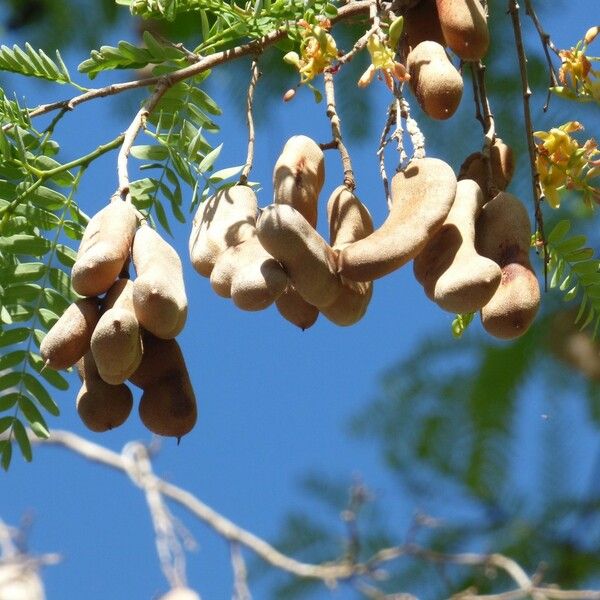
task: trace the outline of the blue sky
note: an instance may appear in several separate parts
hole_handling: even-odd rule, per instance
[[[178,445],[166,439],[154,467],[158,474],[189,490],[230,519],[268,540],[274,538],[288,509],[314,507],[299,494],[298,481],[307,471],[321,470],[348,480],[360,476],[389,511],[391,528],[401,536],[415,507],[403,504],[378,458],[378,449],[348,437],[344,424],[374,396],[381,372],[402,357],[428,332],[449,336],[452,317],[427,301],[409,266],[375,283],[373,299],[365,318],[352,328],[338,328],[321,316],[315,326],[303,333],[281,318],[274,307],[259,313],[245,313],[212,292],[208,281],[195,273],[186,257],[189,226],[174,225],[174,245],[183,257],[190,310],[187,326],[179,338],[198,399],[198,426]],[[122,474],[88,463],[63,449],[37,448],[32,465],[16,458],[8,474],[0,474],[0,517],[13,525],[30,510],[36,519],[29,543],[33,552],[59,552],[64,556],[61,564],[43,571],[49,600],[154,598],[168,589],[156,556],[153,533],[143,494]],[[302,133],[324,142],[331,137],[323,106],[314,106],[309,92],[302,89],[293,102],[279,105],[258,127],[256,163],[250,179],[261,182],[260,206],[270,204],[272,167],[287,137]],[[227,544],[177,508],[173,510],[191,532],[200,547],[188,555],[188,581],[207,600],[231,598],[231,572]],[[129,123],[126,112],[114,109],[114,100],[106,99],[80,106],[63,120],[57,132],[67,158],[82,154],[122,132]],[[364,123],[370,132],[364,141],[349,143],[358,182],[358,193],[379,225],[385,217],[386,210],[374,152],[387,105],[387,89],[377,81],[368,93],[375,107],[375,123]],[[245,158],[246,132],[241,112],[232,105],[242,98],[247,80],[240,82],[240,97],[229,98],[218,90],[228,89],[222,78],[235,76],[231,71],[215,71],[211,89],[223,109],[221,140],[225,143],[217,168],[241,164]],[[48,419],[51,427],[72,430],[117,451],[131,439],[151,439],[134,412],[122,428],[102,435],[87,433],[74,410],[77,379],[72,375],[73,391],[55,396],[63,412],[59,419]],[[102,207],[116,187],[116,153],[104,156],[89,169],[77,195],[88,215]],[[588,0],[570,1],[564,13],[546,22],[558,46],[568,45],[581,37],[589,23],[584,11],[597,2]],[[327,231],[325,208],[327,196],[342,181],[338,155],[332,151],[326,155],[326,184],[321,196],[319,220],[321,232]],[[66,90],[20,81],[18,92],[41,102],[64,97]],[[461,161],[451,146],[437,143],[433,153],[457,166]],[[471,147],[479,145],[480,127],[473,120]],[[440,123],[438,140],[446,140],[453,125]],[[253,590],[256,599],[268,597],[259,583]],[[75,66],[83,57],[66,55],[69,66]],[[114,33],[108,44],[128,35],[125,31]],[[464,94],[463,109],[470,110],[470,95]],[[341,118],[362,118],[346,111]],[[332,597],[325,591],[313,598]],[[332,596],[347,598],[343,590]],[[528,417],[539,421],[539,411]],[[106,83],[101,76],[95,85]]]

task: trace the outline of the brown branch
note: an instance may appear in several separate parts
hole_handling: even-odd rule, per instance
[[[173,72],[166,76],[144,78],[116,84],[112,84],[102,88],[92,89],[69,99],[41,105],[29,112],[30,118],[61,109],[71,110],[80,104],[101,97],[109,96],[135,89],[157,85],[166,78],[171,85],[202,73],[219,65],[246,56],[259,54],[268,47],[277,43],[288,35],[289,23],[280,28],[256,40],[200,58],[197,62]],[[332,24],[338,23],[354,16],[368,12],[372,0],[357,0],[339,8],[336,16],[331,19]],[[7,124],[3,128],[10,128],[13,124]]]
[[[524,49],[519,12],[519,6],[517,0],[508,0],[508,11],[511,16],[519,65],[523,96],[523,106],[529,157],[533,197],[534,201],[536,227],[542,240],[544,259],[544,287],[546,292],[548,288],[548,263],[547,242],[545,237],[543,216],[541,208],[543,197],[539,180],[539,175],[535,166],[536,158],[536,150],[533,137],[533,130],[530,106],[530,98],[532,94],[528,81],[527,68],[527,60]]]
[[[341,131],[341,122],[336,109],[335,94],[335,90],[332,72],[327,69],[324,73],[325,90],[327,106],[327,115],[330,121],[333,138],[337,143],[337,147],[340,153],[344,172],[344,185],[351,191],[355,190],[356,184],[349,153],[343,142]]]
[[[248,177],[253,166],[255,138],[255,131],[253,117],[253,104],[254,94],[257,82],[261,74],[258,67],[258,61],[255,57],[252,62],[251,71],[251,77],[247,93],[247,108],[246,113],[248,132],[248,145],[246,161],[241,173],[239,180],[239,185],[246,185],[248,181]]]

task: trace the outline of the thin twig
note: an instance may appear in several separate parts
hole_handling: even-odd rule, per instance
[[[234,578],[234,587],[233,600],[253,600],[247,582],[247,571],[243,555],[239,546],[236,542],[230,543],[230,550],[232,567]]]
[[[556,74],[549,51],[550,50],[560,57],[559,51],[551,40],[550,36],[543,28],[535,11],[531,0],[525,0],[526,13],[532,20],[541,40],[549,70],[550,84],[549,88],[559,85]],[[550,89],[549,89],[543,111],[548,111],[551,94]]]
[[[119,187],[119,193],[122,199],[130,202],[131,200],[129,193],[128,159],[131,148],[139,132],[145,125],[147,117],[154,109],[164,94],[175,83],[168,76],[160,79],[149,99],[139,111],[126,131],[124,139],[117,158],[117,168]]]
[[[336,109],[334,79],[333,75],[329,69],[324,72],[325,91],[327,104],[327,115],[330,121],[333,138],[337,143],[337,147],[340,153],[341,157],[344,174],[344,185],[351,191],[355,190],[356,184],[349,153],[343,142],[341,131],[341,124],[339,116]]]
[[[471,69],[478,101],[478,111],[481,110],[481,119],[484,129],[484,143],[482,151],[483,161],[486,172],[486,177],[487,189],[485,190],[486,198],[492,198],[496,196],[499,191],[495,184],[492,172],[491,157],[491,151],[496,135],[495,122],[487,93],[485,81],[485,65],[480,61],[471,63]]]
[[[424,158],[426,153],[425,148],[425,138],[420,129],[416,120],[410,116],[410,105],[403,95],[401,83],[394,81],[394,94],[400,104],[400,114],[406,123],[406,129],[409,135],[413,149],[413,154],[414,158]],[[400,164],[398,169],[402,168]]]
[[[508,0],[508,11],[511,16],[519,65],[523,96],[523,106],[531,175],[532,190],[534,202],[536,227],[540,235],[543,248],[544,278],[544,290],[548,290],[548,260],[547,243],[544,228],[543,214],[541,208],[543,197],[539,180],[539,175],[536,168],[536,150],[534,142],[532,121],[530,107],[530,98],[532,94],[528,81],[527,68],[527,60],[523,43],[519,10],[518,0]]]
[[[246,185],[248,181],[248,177],[253,166],[255,137],[255,131],[253,117],[253,104],[254,94],[257,82],[261,74],[258,67],[258,60],[254,57],[251,67],[251,77],[247,93],[247,108],[246,113],[248,132],[248,145],[246,161],[241,173],[239,180],[239,185]]]

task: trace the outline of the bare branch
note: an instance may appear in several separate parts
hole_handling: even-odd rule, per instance
[[[234,589],[233,600],[253,600],[247,584],[247,570],[243,556],[238,544],[234,542],[230,544],[231,561],[234,577]]]

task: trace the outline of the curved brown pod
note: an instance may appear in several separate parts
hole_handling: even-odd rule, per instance
[[[219,256],[210,277],[211,285],[214,291],[222,297],[230,297],[239,308],[250,311],[262,310],[271,305],[284,291],[288,283],[287,275],[281,266],[262,246],[257,236],[253,235],[240,244],[229,248]]]
[[[324,182],[324,155],[318,144],[308,137],[303,135],[297,135],[291,137],[286,143],[274,167],[273,175],[274,203],[290,205],[300,212],[312,226],[316,228],[317,218],[317,207],[318,197]]]
[[[122,383],[136,370],[142,360],[142,346],[140,328],[133,306],[133,283],[128,279],[119,279],[112,286],[104,299],[103,306],[104,311],[97,324],[91,339],[91,350],[101,378],[108,383],[115,385]]]
[[[349,245],[373,233],[373,223],[369,212],[356,195],[345,186],[341,185],[333,191],[328,201],[327,210],[330,233],[330,243],[334,252],[338,252]],[[340,276],[340,290],[338,296],[332,304],[321,308],[321,312],[334,323],[343,326],[353,325],[364,316],[372,296],[373,282],[355,282]]]
[[[158,337],[165,338],[176,337],[182,330],[186,321],[188,306],[183,275],[182,263],[176,250],[147,224],[143,223],[136,233],[132,248],[132,257],[137,276],[133,283],[133,307],[139,323],[146,329]]]
[[[219,191],[200,205],[194,217],[189,242],[189,251],[192,264],[197,272],[204,276],[209,277],[217,259],[227,248],[241,243],[253,235],[258,206],[255,192],[249,186],[237,185]]]
[[[444,224],[415,259],[413,263],[415,277],[423,286],[427,296],[445,310],[457,313],[471,313],[479,310],[490,301],[498,287],[502,275],[500,267],[492,260],[478,254],[475,248],[475,221],[484,203],[484,197],[478,183],[467,179],[458,182],[456,196],[450,212]]]
[[[456,111],[461,101],[463,90],[463,82],[462,77],[447,56],[444,47],[433,41],[423,41],[411,50],[407,58],[407,68],[410,75],[409,85],[419,104],[425,113],[432,118],[442,120],[450,118]]]
[[[512,150],[508,145],[503,142],[501,138],[496,138],[490,149],[490,160],[491,182],[489,182],[488,172],[483,154],[480,152],[473,153],[464,160],[459,171],[458,179],[471,179],[477,182],[486,196],[486,201],[495,195],[499,191],[505,191],[512,179],[515,167],[514,158]],[[489,195],[490,188],[496,190],[491,197]]]
[[[433,158],[413,159],[405,169],[394,176],[391,183],[392,206],[386,221],[375,231],[363,239],[348,245],[339,253],[338,262],[339,274],[354,281],[371,281],[384,276],[399,268],[417,255],[442,225],[450,210],[456,193],[456,178],[450,166],[442,160]]]
[[[292,285],[288,285],[288,288],[279,296],[275,302],[276,307],[279,312],[284,318],[304,331],[311,326],[317,321],[319,314],[319,309],[305,301],[302,297]]]
[[[481,321],[487,332],[496,337],[503,339],[512,339],[525,333],[535,318],[540,305],[540,290],[538,281],[529,260],[531,228],[527,211],[519,199],[506,192],[501,192],[485,205],[476,223],[476,248],[480,254],[493,260],[501,267],[502,273],[501,283],[489,303],[481,309]]]
[[[81,299],[71,304],[49,331],[40,344],[40,354],[46,365],[57,370],[72,367],[89,349],[92,335],[100,316],[99,302],[97,297]]]
[[[72,286],[75,291],[84,296],[96,296],[104,294],[111,286],[119,275],[128,258],[137,226],[137,213],[131,204],[116,198],[109,204],[91,218],[84,232],[72,271]]]
[[[406,36],[406,42],[409,48],[414,48],[420,43],[427,40],[436,42],[444,47],[445,41],[438,14],[436,0],[421,0],[415,6],[408,9],[404,15],[404,29]]]
[[[77,363],[77,369],[82,380],[82,385],[76,399],[76,409],[82,421],[87,428],[95,432],[104,432],[115,428],[121,425],[127,420],[133,405],[132,393],[126,384],[110,385],[101,378],[91,352],[87,352],[83,358]]]
[[[486,54],[489,44],[489,34],[485,12],[479,0],[436,0],[441,28],[447,45],[464,61],[476,61],[482,59]]]
[[[143,360],[136,371],[129,377],[130,381],[143,390],[139,408],[140,417],[144,425],[155,434],[180,438],[192,430],[197,420],[197,409],[195,395],[180,347],[175,339],[163,340],[145,331],[143,336],[144,350]]]
[[[268,253],[281,263],[298,293],[309,303],[319,308],[333,303],[339,294],[339,280],[336,273],[336,264],[334,252],[307,220],[294,207],[284,204],[273,204],[263,210],[257,224],[257,234],[262,245]]]

